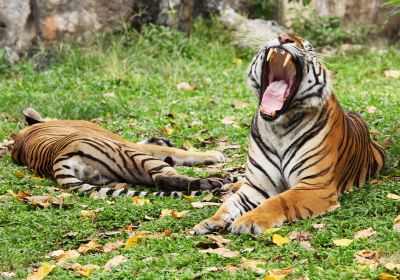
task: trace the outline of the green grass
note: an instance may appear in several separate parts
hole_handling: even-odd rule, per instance
[[[337,73],[334,79],[334,90],[344,108],[361,112],[372,129],[379,131],[374,137],[381,143],[386,143],[388,156],[387,167],[381,184],[369,184],[341,198],[342,209],[324,216],[284,225],[280,234],[285,235],[295,230],[305,230],[311,233],[315,253],[304,250],[296,241],[278,248],[272,244],[269,236],[255,237],[248,235],[223,235],[232,241],[225,247],[242,252],[240,256],[229,259],[200,253],[195,242],[206,241],[207,237],[193,237],[187,233],[194,225],[215,212],[216,208],[194,209],[186,199],[151,198],[151,205],[135,206],[129,198],[117,198],[111,206],[107,201],[72,195],[60,208],[38,209],[5,195],[0,198],[0,271],[15,271],[18,278],[25,278],[31,268],[47,260],[45,254],[58,249],[77,249],[84,239],[98,237],[101,244],[118,239],[125,239],[129,236],[125,232],[108,238],[100,237],[103,232],[122,229],[127,225],[135,225],[140,230],[155,232],[171,229],[175,232],[167,237],[146,240],[131,249],[120,249],[112,253],[93,252],[79,257],[76,261],[82,264],[92,263],[102,266],[115,255],[123,254],[129,261],[110,272],[98,271],[92,274],[92,279],[192,279],[197,276],[206,279],[254,279],[262,277],[253,272],[241,269],[233,276],[226,271],[205,272],[208,267],[240,266],[241,257],[267,261],[261,267],[265,269],[292,267],[296,269],[293,277],[307,276],[311,279],[373,279],[386,270],[380,266],[377,270],[362,267],[353,259],[353,254],[362,249],[377,250],[381,256],[400,261],[400,235],[392,230],[393,220],[400,212],[400,202],[386,198],[387,193],[400,194],[399,182],[400,134],[399,122],[400,110],[400,80],[384,77],[384,69],[400,69],[400,51],[394,47],[386,51],[370,50],[327,58],[326,66]],[[224,151],[232,159],[224,167],[235,167],[243,164],[246,156],[248,129],[257,101],[246,87],[245,72],[253,52],[240,50],[231,46],[221,30],[198,24],[196,31],[189,39],[182,34],[165,28],[149,27],[140,34],[133,31],[104,38],[100,36],[89,46],[80,48],[65,44],[61,50],[43,50],[18,64],[1,67],[0,98],[0,142],[25,125],[19,111],[25,107],[34,107],[46,117],[78,119],[104,118],[103,126],[132,141],[138,141],[154,136],[164,136],[162,132],[166,126],[174,130],[169,137],[178,147],[189,144],[200,150],[215,149],[221,138],[228,136],[229,143],[240,144],[242,148]],[[0,162],[0,195],[4,195],[10,189],[17,193],[20,188],[37,195],[47,192],[46,186],[56,186],[51,180],[40,182],[15,176],[18,170],[30,175],[30,170],[15,165],[8,154]],[[340,248],[333,245],[332,239],[352,238],[357,231],[373,227],[378,232],[374,237],[353,242],[349,247]],[[160,211],[165,208],[190,211],[188,215],[179,220],[171,218],[159,219]],[[74,272],[58,267],[49,275],[47,279],[66,279],[81,278]],[[81,209],[103,208],[95,221],[78,217]],[[207,175],[207,169],[196,168],[178,168],[183,173],[200,176]],[[184,81],[196,85],[196,91],[178,91],[175,85]],[[228,115],[236,116],[237,126],[222,125],[221,120]],[[246,109],[235,109],[233,105],[236,99],[250,104]],[[324,223],[326,228],[318,231],[311,226],[315,223]],[[371,114],[366,111],[367,106],[375,106],[378,112]],[[215,137],[215,144],[202,144],[209,137]],[[107,98],[102,94],[111,92],[116,96]],[[70,231],[77,232],[77,236],[65,236]],[[234,63],[236,58],[243,59],[243,64]],[[255,248],[251,253],[244,250],[250,247]]]

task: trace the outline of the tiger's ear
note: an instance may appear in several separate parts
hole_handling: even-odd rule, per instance
[[[37,111],[32,108],[26,108],[22,110],[22,114],[23,113],[28,124],[28,125],[32,125],[38,123],[42,123],[43,121],[42,117],[41,116]]]

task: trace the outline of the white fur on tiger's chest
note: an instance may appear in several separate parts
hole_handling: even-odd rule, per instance
[[[298,181],[298,175],[301,168],[294,167],[306,158],[305,154],[311,150],[318,147],[322,140],[325,134],[324,130],[319,131],[314,137],[303,145],[297,145],[301,142],[301,138],[316,124],[311,120],[306,122],[302,122],[302,126],[300,130],[288,131],[287,134],[284,130],[277,131],[278,127],[272,127],[269,123],[264,121],[260,118],[258,122],[258,133],[262,136],[258,138],[253,136],[250,137],[249,150],[247,164],[246,177],[256,186],[263,189],[271,196],[276,195],[296,185]],[[303,165],[306,166],[309,162],[304,162]]]

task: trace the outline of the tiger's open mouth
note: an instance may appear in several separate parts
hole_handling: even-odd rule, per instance
[[[301,65],[299,61],[296,61],[290,53],[284,49],[279,47],[273,47],[268,49],[268,55],[264,62],[261,79],[260,106],[259,110],[262,117],[267,120],[274,120],[286,112],[293,98],[299,87],[302,77]]]

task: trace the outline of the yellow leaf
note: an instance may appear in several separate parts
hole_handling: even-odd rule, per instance
[[[241,65],[243,63],[242,59],[238,58],[235,58],[233,61],[234,64],[237,65]]]
[[[65,252],[64,252],[56,257],[57,261],[57,265],[59,265],[63,264],[66,260],[70,259],[74,259],[80,256],[80,253],[75,250],[69,250]]]
[[[278,231],[282,229],[280,228],[269,228],[265,230],[264,233],[265,234],[267,235]]]
[[[96,240],[92,240],[86,244],[81,245],[78,249],[78,252],[84,254],[90,250],[92,250],[97,249],[103,247],[99,244],[98,244]]]
[[[76,263],[72,265],[72,268],[79,274],[86,277],[90,276],[95,270],[99,269],[99,266],[92,264],[88,264],[84,266],[83,266],[78,263]]]
[[[333,243],[337,246],[342,247],[346,247],[350,245],[353,241],[352,239],[340,239],[338,240],[333,240]]]
[[[182,194],[182,197],[189,200],[193,200],[195,198],[193,196],[187,195]]]
[[[45,278],[56,266],[57,265],[53,265],[46,263],[45,263],[40,267],[39,267],[37,271],[27,276],[27,280],[41,280]]]
[[[178,219],[186,215],[189,211],[187,210],[179,212],[175,211],[172,211],[171,215],[175,218]]]
[[[13,190],[9,189],[8,188],[7,193],[10,194],[13,198],[17,198],[17,194],[14,193]]]
[[[46,179],[41,177],[35,176],[30,176],[30,179],[34,181],[43,181]]]
[[[125,248],[131,248],[135,246],[136,246],[136,245],[138,242],[138,237],[136,236],[130,236],[127,240],[125,244]]]
[[[172,214],[172,210],[168,209],[164,209],[161,211],[160,218],[168,217],[166,216],[171,216]]]
[[[171,135],[173,133],[173,129],[167,127],[164,127],[160,128],[161,132],[166,135]]]
[[[148,199],[142,199],[137,196],[134,196],[133,199],[133,203],[134,205],[138,205],[142,206],[140,205],[150,204],[150,200]]]
[[[264,278],[264,280],[272,280],[281,279],[283,278],[294,271],[292,268],[285,268],[281,269],[271,269],[271,270],[267,272],[267,274]]]
[[[378,275],[377,279],[382,280],[397,280],[397,277],[387,273],[382,273]]]
[[[290,242],[289,238],[285,237],[280,236],[282,235],[277,234],[273,234],[272,238],[272,242],[277,245],[280,246],[281,246]]]
[[[25,178],[25,174],[21,171],[17,171],[16,174],[17,177],[21,178]]]
[[[94,211],[92,210],[81,210],[80,213],[80,218],[91,218],[92,220],[96,219],[96,215]]]

